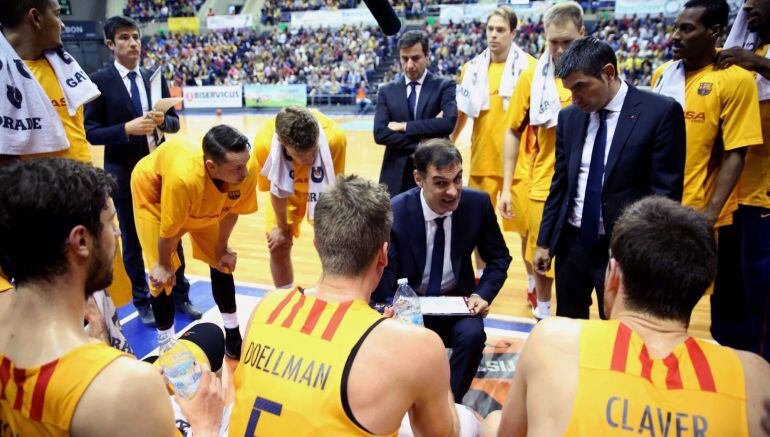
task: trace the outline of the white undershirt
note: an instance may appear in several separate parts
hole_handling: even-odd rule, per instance
[[[426,261],[421,283],[417,290],[423,295],[427,290],[430,274],[435,236],[437,229],[437,225],[434,220],[439,217],[446,217],[443,223],[443,227],[445,235],[445,240],[443,270],[441,285],[442,292],[453,288],[456,282],[452,268],[451,259],[451,241],[452,211],[441,215],[436,214],[428,205],[425,198],[422,190],[420,190],[420,198],[425,222],[426,242]]]

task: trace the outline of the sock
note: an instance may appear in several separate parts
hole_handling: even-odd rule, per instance
[[[481,269],[477,269],[477,277],[480,278],[482,277],[484,270],[483,268],[479,268]]]
[[[548,317],[551,315],[551,301],[540,301],[538,298],[537,304],[537,308],[539,316],[539,317],[543,318]]]
[[[294,286],[293,282],[292,282],[285,285],[275,287],[277,288],[275,289],[293,289],[294,287]]]
[[[159,345],[161,345],[173,339],[174,339],[175,334],[173,325],[172,327],[166,330],[158,330],[157,332],[157,336]]]
[[[223,313],[221,314],[223,321],[224,327],[228,329],[230,329],[237,328],[239,325],[237,315],[237,313]]]
[[[529,284],[528,289],[528,291],[530,291],[534,292],[536,286],[535,283],[535,279],[534,275],[529,274],[528,277]]]

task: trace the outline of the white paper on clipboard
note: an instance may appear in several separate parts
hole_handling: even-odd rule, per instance
[[[420,307],[423,314],[428,315],[442,315],[449,316],[454,315],[456,316],[473,315],[467,305],[467,298],[462,296],[420,296]]]
[[[161,67],[158,67],[152,74],[149,79],[150,87],[151,106],[153,106],[162,99],[161,73]]]

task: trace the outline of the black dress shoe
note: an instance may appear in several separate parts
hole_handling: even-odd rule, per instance
[[[189,317],[194,320],[200,319],[202,316],[202,312],[195,307],[191,302],[192,301],[187,300],[187,301],[180,303],[176,303],[176,309]]]
[[[143,307],[137,308],[138,314],[139,319],[144,325],[153,327],[157,325],[151,307]]]
[[[242,338],[238,327],[234,328],[225,328],[225,353],[230,359],[240,360],[241,355],[242,343]]]

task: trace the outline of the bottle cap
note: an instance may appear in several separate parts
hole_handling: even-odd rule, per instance
[[[397,280],[397,284],[400,285],[408,285],[408,279],[406,278],[401,278]]]

